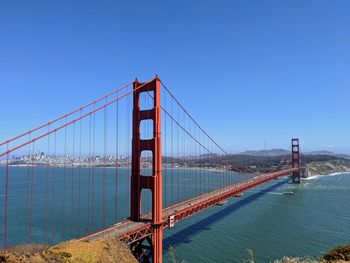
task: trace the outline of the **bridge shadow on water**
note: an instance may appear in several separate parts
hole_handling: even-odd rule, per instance
[[[258,199],[268,193],[274,190],[280,186],[288,182],[289,178],[283,180],[245,198],[239,201],[229,205],[225,208],[197,222],[170,236],[163,240],[163,248],[165,252],[171,247],[169,246],[174,246],[178,245],[182,243],[191,243],[191,237],[203,231],[211,229],[210,226],[233,213],[243,207]]]

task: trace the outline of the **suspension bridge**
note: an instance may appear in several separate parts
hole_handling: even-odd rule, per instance
[[[69,239],[90,240],[106,237],[115,238],[126,244],[140,262],[162,262],[162,243],[164,230],[193,215],[218,204],[249,189],[283,176],[290,175],[293,183],[300,183],[300,178],[303,168],[300,163],[300,150],[298,138],[292,138],[290,154],[281,157],[280,162],[272,167],[268,172],[260,173],[252,166],[243,165],[235,156],[228,153],[211,137],[159,78],[142,83],[136,80],[96,100],[46,123],[0,143],[0,215],[3,220],[0,229],[3,247],[13,244],[31,242],[54,244]]]

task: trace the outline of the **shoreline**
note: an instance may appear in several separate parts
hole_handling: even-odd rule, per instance
[[[308,181],[306,180],[316,179],[322,177],[328,177],[340,175],[345,174],[350,174],[350,170],[349,172],[336,172],[329,174],[320,174],[309,176],[306,178],[300,178],[303,180]]]

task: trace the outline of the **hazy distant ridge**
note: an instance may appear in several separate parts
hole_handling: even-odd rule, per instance
[[[272,150],[267,150],[247,151],[239,153],[238,154],[238,155],[242,155],[259,156],[279,156],[287,154],[290,154],[290,151],[283,149],[270,149]]]
[[[290,154],[290,150],[282,149],[272,149],[268,150],[254,150],[242,152],[237,154],[238,155],[260,156],[267,156],[265,157],[272,156],[279,156],[287,154]],[[333,156],[342,158],[346,159],[350,159],[350,155],[344,154],[338,154],[331,151],[323,150],[319,150],[321,151],[302,152],[302,154],[307,155],[322,155]]]

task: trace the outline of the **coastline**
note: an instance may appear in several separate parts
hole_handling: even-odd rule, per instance
[[[338,159],[336,160],[318,161],[307,163],[306,165],[308,172],[308,177],[313,178],[311,177],[318,176],[324,176],[336,174],[341,173],[349,173],[350,171],[350,160],[346,160]]]
[[[346,172],[347,171],[343,172],[336,172],[329,174],[318,174],[312,175],[306,178],[300,178],[305,181],[319,178],[324,177],[328,177],[340,175],[345,174],[349,174],[350,176],[350,171]]]

